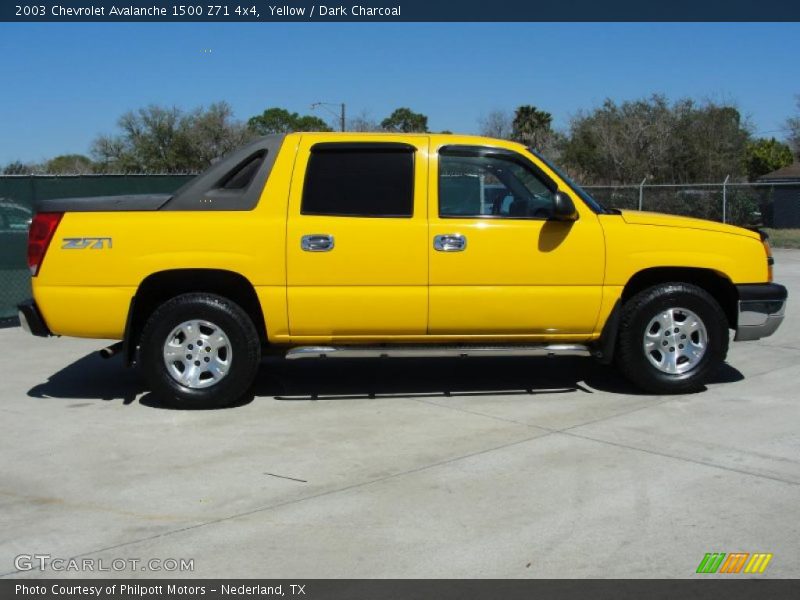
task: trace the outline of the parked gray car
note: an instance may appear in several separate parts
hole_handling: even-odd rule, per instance
[[[0,199],[0,269],[26,269],[26,253],[28,233],[33,213],[27,208],[6,199]]]

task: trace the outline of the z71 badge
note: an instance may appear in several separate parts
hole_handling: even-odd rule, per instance
[[[86,237],[84,238],[62,238],[62,249],[84,249],[88,248],[93,249],[112,249],[112,238],[108,237]]]

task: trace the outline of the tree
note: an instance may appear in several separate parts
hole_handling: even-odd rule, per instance
[[[552,124],[552,115],[546,111],[542,111],[531,105],[523,105],[516,109],[512,123],[512,139],[533,148],[541,151],[545,147],[552,137],[553,133],[551,126]]]
[[[774,138],[766,139],[764,137],[748,143],[746,150],[745,165],[749,181],[753,181],[766,174],[788,165],[792,163],[793,159],[792,151],[788,145],[780,142]]]
[[[372,119],[367,111],[363,111],[356,116],[348,120],[347,127],[347,131],[360,132],[374,132],[381,131],[381,127],[376,121]]]
[[[123,114],[118,123],[122,133],[115,135],[100,135],[93,144],[92,153],[100,164],[99,170],[172,172],[201,170],[207,167],[218,157],[238,147],[252,135],[243,124],[233,119],[232,109],[225,101],[210,105],[207,109],[197,108],[187,113],[176,107],[164,107],[153,105]]]
[[[496,109],[483,116],[479,120],[479,126],[480,134],[484,136],[502,139],[511,139],[513,132],[513,124],[514,118],[512,114],[505,110]]]
[[[108,137],[102,136],[96,140],[93,150],[96,156],[103,162],[124,171],[173,171],[189,169],[189,145],[185,135],[184,116],[180,108],[151,105],[144,108],[127,112],[120,117],[118,125],[122,131],[121,135]]]
[[[81,174],[92,173],[94,169],[94,165],[92,161],[89,157],[79,154],[58,155],[45,164],[44,170],[48,173],[61,174],[65,173],[74,174]]]
[[[748,144],[751,138],[751,126],[742,119],[737,107],[707,103],[700,105],[695,105],[683,116],[688,123],[687,128],[692,134],[685,140],[673,140],[673,144],[678,144],[678,148],[673,145],[672,151],[676,152],[681,146],[691,151],[684,164],[685,170],[691,182],[723,180],[727,175],[736,178],[744,176],[743,158]]]
[[[244,124],[234,119],[232,108],[226,102],[221,102],[210,105],[207,110],[195,109],[188,116],[186,136],[188,144],[201,169],[210,164],[217,159],[240,147],[255,136]]]
[[[302,131],[331,131],[329,125],[322,119],[312,115],[300,115],[295,112],[291,113],[283,108],[274,107],[265,110],[262,114],[252,117],[248,121],[248,129],[260,135],[264,135]]]
[[[18,160],[10,163],[5,166],[2,171],[2,175],[27,175],[33,173],[35,169],[33,165],[25,164]]]
[[[735,178],[743,176],[745,149],[750,137],[749,126],[735,107],[707,102],[699,104],[688,98],[671,103],[663,95],[654,95],[648,98],[618,104],[610,99],[592,111],[579,113],[572,118],[568,137],[563,146],[563,162],[583,182],[599,184],[617,184],[638,182],[646,176],[656,183],[691,183],[722,180],[728,175]]]
[[[304,115],[298,117],[295,122],[295,126],[294,131],[318,131],[316,132],[325,131],[332,131],[332,128],[322,119],[316,116],[310,115]]]
[[[797,97],[797,103],[798,115],[787,119],[786,124],[786,128],[788,131],[788,141],[795,154],[796,159],[800,162],[800,94]]]
[[[381,128],[386,131],[402,133],[423,132],[427,132],[428,128],[427,124],[428,118],[426,115],[414,112],[408,108],[402,107],[393,111],[390,116],[384,119],[381,123]]]

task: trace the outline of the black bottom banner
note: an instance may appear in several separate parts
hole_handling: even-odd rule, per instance
[[[169,600],[202,598],[210,600],[225,598],[288,598],[308,600],[400,600],[499,599],[508,600],[541,598],[570,600],[588,598],[592,600],[721,599],[729,600],[748,599],[780,600],[800,598],[800,583],[795,580],[726,580],[717,578],[705,580],[379,580],[213,580],[209,579],[195,580],[40,580],[0,580],[0,598],[70,600],[90,598],[106,600],[116,599]]]

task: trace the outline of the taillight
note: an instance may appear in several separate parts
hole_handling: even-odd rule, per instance
[[[27,253],[28,265],[32,276],[37,276],[52,238],[64,213],[37,213],[33,219],[30,226],[29,233]]]

